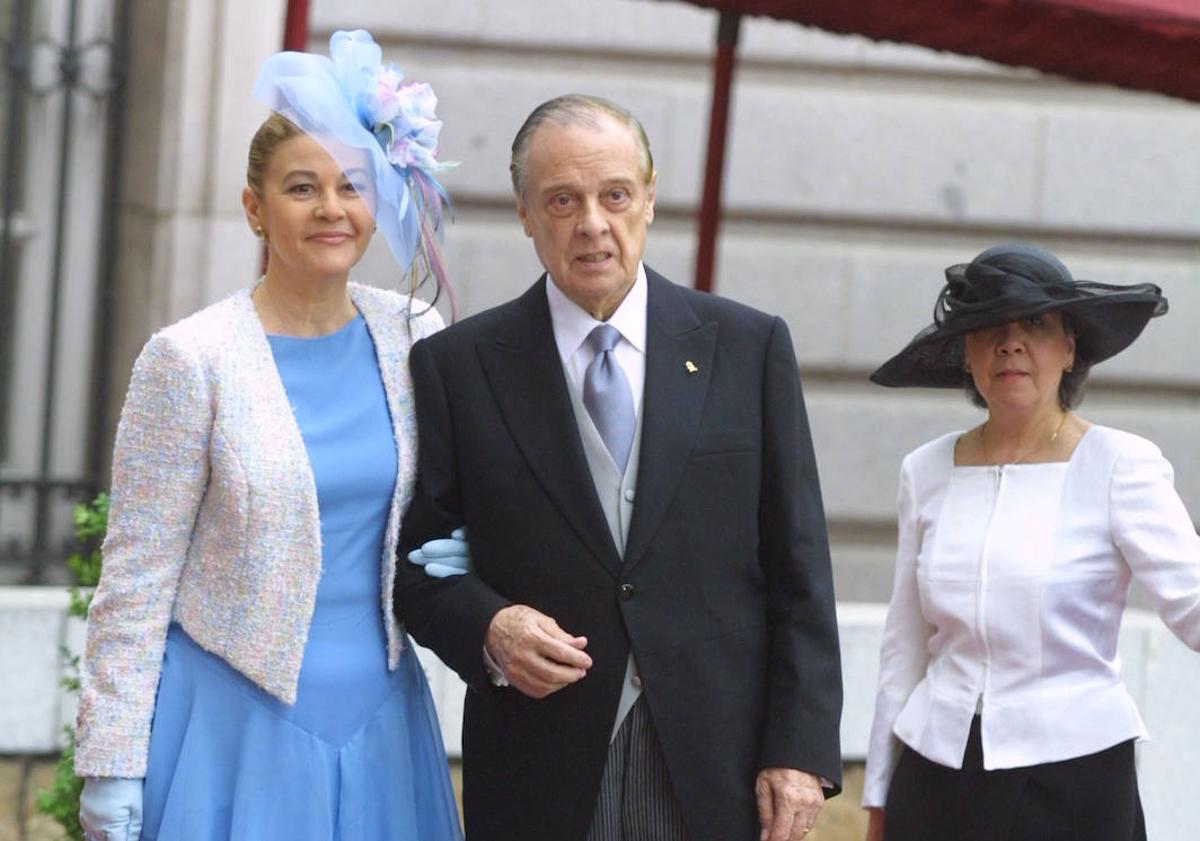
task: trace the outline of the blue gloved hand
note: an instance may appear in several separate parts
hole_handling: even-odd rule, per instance
[[[442,578],[466,574],[472,570],[469,544],[466,539],[465,530],[460,527],[452,532],[450,538],[433,540],[427,542],[418,549],[411,551],[408,556],[410,562],[424,567],[426,574],[433,577]]]
[[[80,821],[87,841],[138,841],[142,828],[143,778],[108,778],[90,777],[85,779],[80,799]]]

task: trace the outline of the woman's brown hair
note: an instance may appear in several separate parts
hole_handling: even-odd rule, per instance
[[[299,127],[282,115],[273,112],[259,127],[252,139],[249,148],[247,171],[247,182],[256,195],[261,195],[262,184],[272,156],[277,148],[285,141],[305,133]]]

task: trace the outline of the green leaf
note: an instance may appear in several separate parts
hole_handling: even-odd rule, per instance
[[[79,797],[82,790],[83,780],[75,776],[73,768],[74,752],[74,730],[66,726],[67,744],[56,763],[54,780],[48,789],[40,789],[36,794],[36,807],[39,812],[52,818],[64,828],[66,838],[72,841],[83,841],[83,832],[79,822]]]
[[[79,822],[79,799],[84,781],[75,776],[73,767],[75,740],[74,729],[68,726],[64,728],[67,738],[66,746],[56,762],[54,780],[51,786],[36,793],[36,806],[38,811],[54,819],[64,830],[66,840],[83,841],[83,832]],[[86,619],[92,595],[81,588],[94,587],[99,581],[102,564],[101,553],[97,548],[86,554],[74,553],[65,562],[75,577],[77,586],[68,587],[69,600],[68,615]],[[108,493],[99,493],[90,503],[77,505],[74,509],[73,516],[76,537],[82,542],[97,546],[102,543],[106,532],[109,507]],[[80,690],[79,659],[63,646],[61,653],[65,674],[60,683],[66,692],[76,693]]]

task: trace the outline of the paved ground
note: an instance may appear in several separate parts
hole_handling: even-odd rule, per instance
[[[35,811],[34,800],[37,789],[50,786],[53,778],[53,758],[0,757],[0,841],[56,841],[63,836],[57,823]]]
[[[57,824],[34,810],[34,793],[38,788],[48,786],[53,776],[53,760],[49,758],[0,757],[0,841],[58,841],[61,835]],[[808,837],[808,841],[861,841],[865,832],[865,815],[858,806],[862,783],[862,767],[854,764],[846,769],[845,792],[827,804],[813,833]],[[460,790],[460,768],[455,762],[451,769],[456,791]]]
[[[845,766],[844,777],[844,792],[827,803],[812,833],[807,837],[806,841],[863,841],[866,829],[866,814],[859,806],[862,791],[863,777],[863,766],[858,763]],[[451,767],[452,781],[457,792],[461,792],[461,773],[459,765],[455,762]]]

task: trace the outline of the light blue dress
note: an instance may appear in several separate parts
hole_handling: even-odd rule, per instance
[[[374,347],[364,321],[359,316],[337,332],[317,338],[269,337],[275,360],[302,435],[315,478],[319,506],[323,567],[294,706],[289,706],[260,689],[218,657],[203,650],[176,624],[169,631],[152,729],[144,805],[144,841],[459,841],[461,834],[436,715],[422,669],[409,643],[395,672],[388,672],[381,602],[381,560],[384,532],[396,476],[397,453]]]

